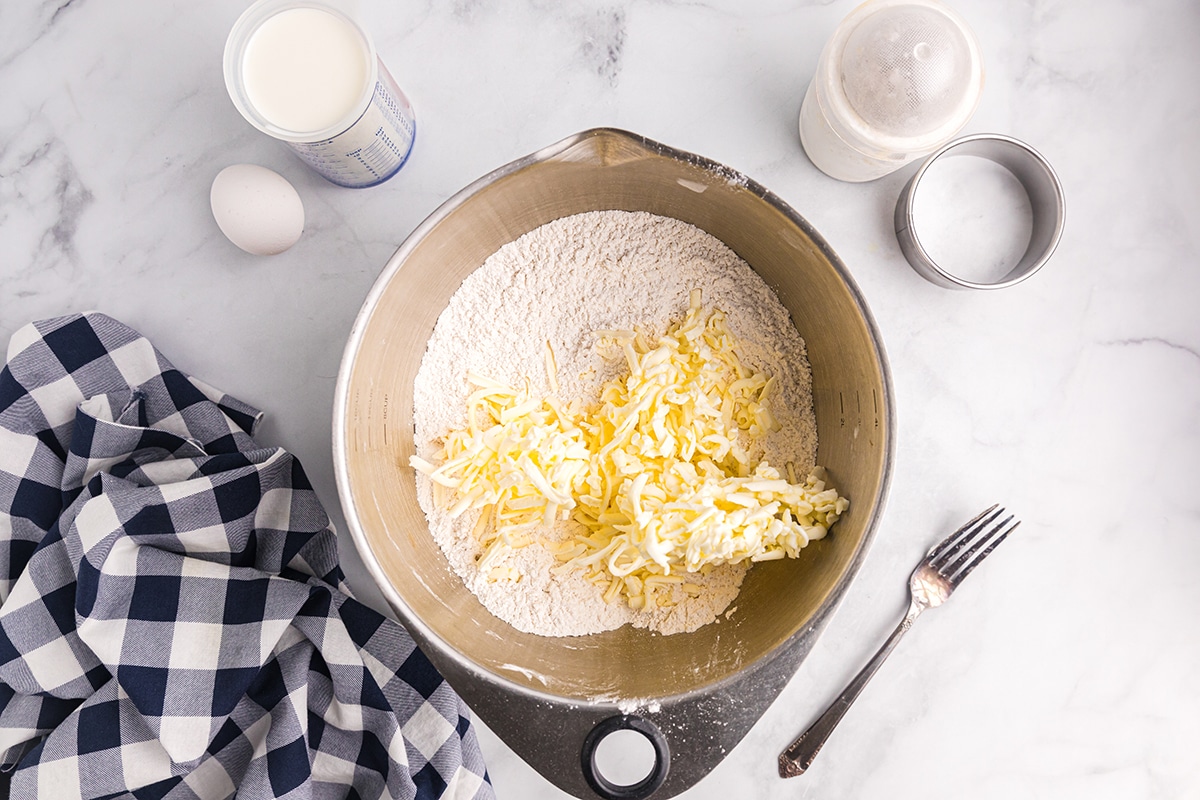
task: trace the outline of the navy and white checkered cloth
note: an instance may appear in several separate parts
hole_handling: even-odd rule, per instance
[[[12,770],[12,798],[204,798],[493,798],[468,710],[398,624],[351,598],[341,577],[334,532],[298,461],[283,449],[259,447],[251,437],[260,412],[174,369],[146,338],[107,316],[88,313],[31,324],[14,334],[0,383],[0,761]]]

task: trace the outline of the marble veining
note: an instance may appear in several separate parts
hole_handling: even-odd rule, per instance
[[[5,24],[7,34],[0,60],[0,68],[7,66],[37,42],[59,21],[61,15],[74,5],[85,0],[64,0],[64,2],[25,3],[18,9],[25,17],[13,20],[13,7],[7,9]]]
[[[1196,359],[1200,359],[1200,351],[1196,348],[1161,337],[1145,337],[1101,342],[1102,345],[1123,347],[1148,345],[1161,346],[1184,352]]]
[[[581,26],[583,37],[581,45],[581,53],[584,59],[593,66],[597,74],[616,87],[621,70],[621,62],[626,34],[626,13],[620,6],[609,9],[599,9],[591,17],[585,17]]]
[[[894,200],[916,165],[866,185],[838,183],[812,168],[799,143],[795,121],[821,47],[858,0],[535,0],[402,3],[352,0],[387,66],[416,108],[418,133],[411,161],[380,187],[358,191],[333,187],[239,117],[225,93],[220,62],[225,36],[249,0],[4,3],[0,29],[0,343],[30,320],[96,307],[141,330],[181,368],[266,410],[261,439],[295,451],[340,527],[329,434],[334,382],[346,336],[371,283],[398,244],[437,206],[480,175],[587,127],[614,125],[718,161],[768,187],[806,217],[841,257],[871,307],[891,360],[898,412],[895,475],[879,535],[843,605],[779,699],[711,775],[683,796],[690,800],[969,797],[973,800],[1182,800],[1200,797],[1200,580],[1200,369],[1200,152],[1193,141],[1200,126],[1200,5],[1190,0],[953,1],[980,39],[986,71],[984,97],[965,133],[996,131],[1026,140],[1053,163],[1067,191],[1067,230],[1051,263],[1027,282],[1000,292],[953,292],[926,283],[904,263],[891,228]],[[775,756],[824,708],[894,627],[905,609],[907,575],[928,547],[991,502],[1002,502],[1024,521],[1015,536],[901,643],[804,776],[783,782],[775,773]],[[240,161],[274,168],[295,185],[306,207],[306,231],[291,251],[269,258],[249,257],[225,241],[209,213],[208,188],[220,168]],[[563,796],[487,731],[483,744],[499,798],[560,800]],[[383,604],[345,535],[342,561],[359,596]]]

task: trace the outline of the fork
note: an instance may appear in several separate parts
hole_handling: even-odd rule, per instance
[[[908,612],[890,637],[824,713],[778,757],[779,774],[784,779],[805,773],[824,744],[862,689],[924,610],[942,605],[963,581],[1020,523],[1011,514],[1000,519],[1006,513],[1004,508],[993,505],[968,522],[930,550],[911,575],[909,585],[911,599]]]

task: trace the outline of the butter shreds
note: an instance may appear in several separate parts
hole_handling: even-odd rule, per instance
[[[530,398],[528,386],[520,391],[472,374],[468,379],[478,388],[468,398],[468,428],[449,432],[437,457],[443,462],[438,467],[413,455],[409,464],[427,475],[435,483],[454,490],[454,499],[448,511],[452,518],[470,509],[484,509],[472,533],[484,548],[478,566],[486,575],[508,548],[524,547],[532,542],[532,533],[541,525],[554,523],[560,511],[574,508],[573,488],[586,470],[590,454],[570,411],[552,400]]]
[[[473,532],[483,547],[478,568],[488,575],[509,549],[529,546],[534,530],[569,515],[585,532],[552,546],[564,569],[581,569],[602,589],[606,603],[622,596],[632,609],[644,609],[672,603],[662,589],[677,586],[688,596],[698,596],[701,588],[682,576],[722,565],[795,557],[811,540],[821,539],[849,504],[826,484],[819,467],[799,483],[789,462],[786,477],[764,460],[753,464],[741,442],[745,436],[757,441],[777,426],[768,406],[774,378],[748,367],[738,355],[739,344],[727,328],[721,310],[704,311],[699,289],[691,291],[686,316],[652,343],[641,330],[598,331],[598,345],[628,363],[628,376],[604,384],[598,405],[584,409],[576,402],[564,405],[557,396],[533,397],[527,385],[519,390],[473,373],[467,377],[476,389],[468,398],[468,427],[446,435],[437,466],[414,456],[410,465],[455,493],[448,512],[453,516],[474,508],[484,510]],[[557,390],[555,354],[547,341],[544,360],[550,388]],[[490,578],[512,579],[511,569],[505,568]]]
[[[414,382],[413,413],[415,453],[433,469],[446,465],[443,449],[450,431],[489,428],[495,423],[482,398],[468,399],[481,390],[507,389],[513,397],[488,401],[505,411],[525,400],[541,400],[571,421],[600,406],[603,386],[630,377],[630,355],[653,348],[672,320],[678,322],[690,305],[691,290],[703,286],[703,302],[726,313],[724,322],[740,343],[737,354],[748,373],[772,376],[760,393],[772,417],[758,423],[767,433],[759,440],[739,428],[738,440],[750,466],[765,461],[783,471],[791,463],[790,483],[803,482],[814,466],[817,442],[808,361],[803,340],[775,294],[745,262],[713,236],[678,220],[638,212],[600,211],[564,217],[537,228],[500,248],[464,280],[438,318]],[[547,526],[541,498],[521,497],[497,515],[491,506],[464,509],[454,518],[449,513],[461,499],[450,485],[459,477],[448,471],[435,480],[416,469],[417,498],[428,519],[430,533],[467,589],[492,613],[522,631],[547,636],[579,636],[630,625],[669,635],[721,623],[751,562],[706,567],[697,572],[671,568],[680,583],[652,581],[649,605],[644,594],[624,595],[620,584],[605,603],[614,578],[602,569],[594,576],[557,558],[554,551],[587,530],[570,517],[576,508],[557,507],[558,518]],[[542,508],[543,522],[512,537],[521,546],[493,545],[496,524],[523,514],[532,519]],[[490,551],[487,574],[479,569],[480,560]],[[626,458],[626,452],[616,448],[613,459]],[[474,403],[475,420],[467,418]]]

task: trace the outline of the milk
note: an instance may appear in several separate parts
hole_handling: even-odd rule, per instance
[[[266,120],[282,129],[302,133],[316,133],[341,123],[365,97],[370,76],[370,47],[353,26],[326,10],[314,8],[293,8],[271,16],[254,31],[246,45],[243,56],[242,75],[248,100]]]
[[[329,0],[258,0],[236,21],[226,44],[224,59],[225,81],[232,101],[244,118],[264,133],[283,141],[320,175],[339,185],[358,188],[375,185],[394,175],[407,160],[415,138],[415,122],[411,105],[376,54],[371,40],[361,26]]]

